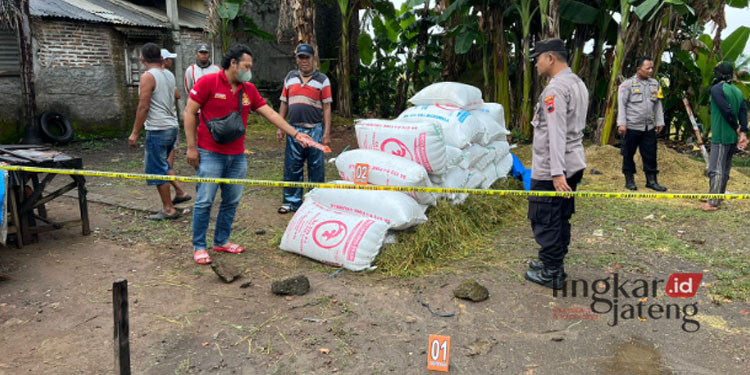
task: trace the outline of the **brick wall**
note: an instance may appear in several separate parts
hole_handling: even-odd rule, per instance
[[[59,20],[54,21],[46,20],[36,24],[37,28],[36,38],[38,43],[38,59],[41,67],[84,67],[106,65],[112,65],[113,61],[112,52],[112,35],[111,26],[88,23],[77,23]]]

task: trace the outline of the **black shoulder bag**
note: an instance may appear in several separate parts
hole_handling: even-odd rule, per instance
[[[201,110],[201,116],[215,142],[219,144],[228,144],[242,137],[245,133],[245,125],[242,120],[242,88],[240,88],[238,92],[238,111],[234,111],[226,116],[219,118],[215,118],[207,121]]]

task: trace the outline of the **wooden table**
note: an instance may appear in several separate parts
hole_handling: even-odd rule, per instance
[[[13,171],[9,171],[8,198],[9,221],[8,234],[15,234],[17,248],[37,241],[40,233],[72,226],[81,226],[83,235],[90,235],[90,230],[87,206],[85,180],[84,176],[70,176],[72,182],[45,195],[45,189],[58,174]],[[0,145],[0,161],[11,165],[50,168],[71,169],[83,169],[82,158],[56,151],[47,146],[25,145]],[[77,189],[80,213],[81,219],[62,222],[55,222],[49,218],[45,204],[73,189]]]

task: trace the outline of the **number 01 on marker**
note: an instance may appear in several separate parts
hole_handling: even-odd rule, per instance
[[[449,371],[450,349],[450,336],[430,335],[429,338],[428,363],[427,369],[435,371],[447,372]]]

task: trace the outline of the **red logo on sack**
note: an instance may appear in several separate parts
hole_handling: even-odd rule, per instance
[[[413,156],[411,152],[407,146],[399,140],[394,138],[390,138],[381,143],[381,151],[392,154],[397,156],[406,158],[408,153],[408,157],[410,160],[414,160]]]
[[[673,298],[689,298],[695,296],[700,285],[703,275],[702,273],[672,273],[667,281],[665,289],[667,295]]]
[[[319,224],[313,229],[313,240],[318,246],[325,249],[329,249],[337,246],[342,243],[348,234],[347,227],[343,222],[332,220],[330,221],[326,221]]]

